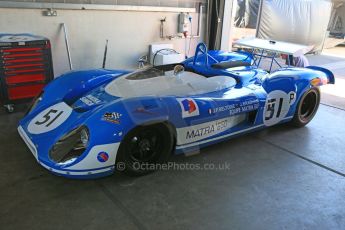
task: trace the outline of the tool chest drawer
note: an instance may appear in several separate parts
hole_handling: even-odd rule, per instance
[[[32,98],[37,96],[42,90],[44,86],[44,84],[37,84],[33,85],[28,85],[20,86],[8,87],[7,90],[7,97],[11,100],[15,100],[28,98]]]
[[[45,82],[46,78],[44,73],[35,73],[31,74],[29,73],[25,73],[23,74],[19,74],[11,76],[6,76],[5,80],[7,85],[13,85],[25,83],[36,82]]]

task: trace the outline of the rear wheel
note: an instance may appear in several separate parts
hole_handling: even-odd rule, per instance
[[[140,126],[134,129],[127,134],[123,140],[120,146],[119,153],[117,159],[117,163],[118,169],[121,164],[121,170],[130,175],[138,176],[146,174],[155,171],[156,167],[156,164],[162,163],[167,160],[170,155],[172,151],[173,145],[173,137],[171,133],[165,124],[153,124],[155,125],[144,126]]]
[[[320,92],[318,88],[312,88],[305,92],[304,94],[300,100],[298,104],[293,118],[291,122],[292,125],[298,127],[302,127],[306,125],[312,120],[316,113],[318,109],[320,102]]]

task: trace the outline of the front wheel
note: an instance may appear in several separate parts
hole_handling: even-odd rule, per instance
[[[129,132],[125,137],[122,142],[120,146],[118,155],[117,160],[117,165],[121,164],[122,170],[129,175],[138,176],[146,174],[152,172],[157,168],[157,164],[163,163],[170,155],[172,151],[174,142],[173,140],[173,136],[171,133],[169,128],[164,124],[153,124],[155,125],[141,126],[137,127]]]
[[[302,127],[306,125],[312,120],[316,113],[318,109],[320,102],[320,92],[318,88],[312,88],[310,89],[304,93],[298,104],[293,118],[290,123],[294,126],[298,127]]]

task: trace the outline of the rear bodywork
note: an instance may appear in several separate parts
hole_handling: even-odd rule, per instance
[[[95,70],[71,72],[61,76],[45,87],[43,92],[33,108],[20,122],[18,128],[19,133],[24,140],[39,163],[44,167],[56,174],[74,178],[89,178],[105,176],[114,173],[117,153],[124,136],[131,130],[138,126],[160,123],[167,125],[176,141],[175,153],[178,154],[194,150],[223,140],[227,138],[291,120],[295,112],[296,106],[303,93],[310,88],[329,83],[334,83],[334,75],[329,71],[320,67],[298,68],[284,68],[270,74],[263,70],[248,65],[224,69],[211,67],[217,62],[225,62],[233,60],[238,60],[251,63],[250,54],[242,53],[227,53],[219,51],[210,51],[211,59],[207,58],[205,54],[189,59],[182,63],[186,71],[211,78],[215,76],[225,76],[236,80],[234,85],[210,92],[192,95],[144,95],[132,97],[113,96],[106,91],[107,85],[116,79],[127,76],[130,72],[119,70]],[[65,162],[56,162],[50,157],[49,153],[56,144],[73,130],[77,130],[82,126],[88,133],[88,144],[80,155]],[[136,86],[135,90],[140,92],[141,88]]]

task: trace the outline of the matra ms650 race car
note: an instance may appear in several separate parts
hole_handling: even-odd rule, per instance
[[[252,65],[253,60],[250,53],[213,51],[208,51],[205,45],[199,43],[195,56],[175,65],[151,67],[133,72],[118,70],[94,70],[69,72],[57,78],[44,88],[43,92],[34,102],[28,113],[20,122],[18,128],[19,133],[35,157],[38,163],[55,174],[75,178],[94,178],[108,175],[116,171],[116,163],[121,162],[128,173],[138,175],[149,172],[137,165],[142,164],[154,164],[164,162],[171,154],[188,152],[242,134],[285,122],[301,127],[311,121],[317,111],[320,100],[319,86],[334,82],[334,76],[330,71],[319,67],[297,68],[283,68],[271,73]]]

